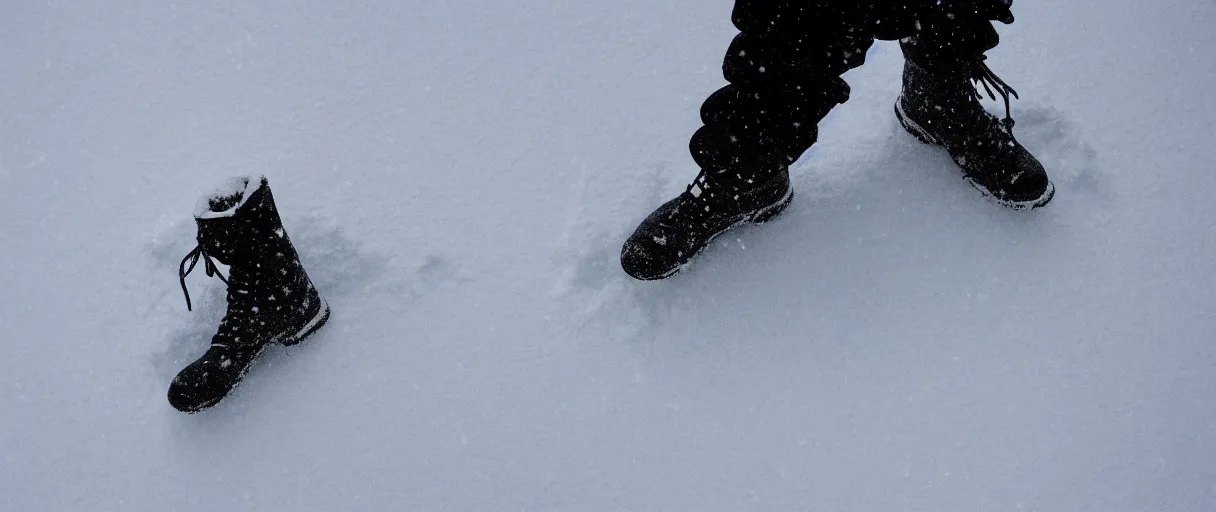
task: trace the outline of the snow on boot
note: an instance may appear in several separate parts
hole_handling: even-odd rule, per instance
[[[746,222],[763,223],[784,210],[792,200],[792,191],[787,170],[783,165],[779,172],[764,175],[767,179],[755,184],[748,180],[728,179],[727,172],[719,173],[702,172],[679,196],[665,203],[644,219],[624,244],[621,255],[621,264],[626,273],[639,280],[654,280],[666,278],[676,273],[720,234],[733,227]]]
[[[1015,139],[1012,132],[1014,123],[1009,114],[1009,95],[1017,97],[1016,92],[996,76],[984,63],[982,55],[973,61],[940,65],[932,72],[909,59],[905,63],[902,92],[895,106],[896,115],[904,128],[922,142],[942,146],[963,171],[964,177],[972,186],[1004,205],[1016,209],[1030,209],[1046,205],[1053,198],[1054,188],[1040,162]],[[994,100],[993,89],[1004,98],[1007,116],[1001,120],[986,111],[979,102],[980,94],[973,82],[979,82]]]
[[[200,199],[194,213],[198,228],[198,246],[184,258],[178,271],[189,310],[191,303],[184,279],[201,260],[208,276],[219,276],[227,285],[227,310],[207,352],[180,372],[169,386],[168,399],[172,406],[184,412],[195,412],[216,404],[236,386],[259,354],[271,343],[296,344],[324,324],[331,313],[308,277],[281,223],[268,183],[264,177],[232,178],[223,189]],[[215,261],[229,266],[227,279],[220,272]]]

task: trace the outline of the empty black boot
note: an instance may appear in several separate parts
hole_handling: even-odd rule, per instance
[[[184,279],[202,259],[207,276],[219,276],[227,285],[227,310],[207,352],[180,372],[169,386],[168,400],[177,410],[195,412],[216,404],[235,387],[264,348],[271,343],[296,344],[324,324],[329,316],[329,308],[311,283],[282,225],[265,177],[233,178],[224,190],[202,198],[195,210],[198,246],[184,258],[178,271],[188,307],[190,302]],[[229,276],[224,278],[211,258],[229,266]]]
[[[903,75],[903,90],[895,106],[896,114],[903,128],[923,142],[944,147],[963,172],[965,179],[977,189],[1006,206],[1017,209],[1036,208],[1047,204],[1053,198],[1054,188],[1040,162],[1015,139],[1012,132],[1014,123],[1009,113],[1009,97],[1018,94],[990,70],[984,61],[984,51],[996,46],[998,37],[989,20],[1014,21],[1006,1],[980,2],[984,9],[970,7],[957,13],[945,8],[933,10],[921,19],[921,32],[901,42],[906,60]],[[975,84],[981,85],[991,98],[1001,95],[1005,103],[1006,115],[1002,120],[987,112],[980,103],[981,95]]]
[[[755,177],[744,179],[727,171],[718,172],[702,171],[683,193],[661,206],[645,218],[623,245],[621,257],[622,267],[628,275],[641,280],[654,280],[668,277],[676,273],[720,234],[733,227],[746,222],[761,223],[770,219],[786,208],[792,200],[792,191],[787,170],[783,165],[778,171],[766,175],[759,183]]]

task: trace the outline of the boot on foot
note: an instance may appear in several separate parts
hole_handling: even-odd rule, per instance
[[[639,280],[654,280],[666,278],[678,272],[716,237],[731,228],[744,223],[762,223],[774,217],[786,208],[793,198],[788,171],[783,165],[779,171],[765,174],[763,182],[755,183],[756,178],[738,179],[727,172],[714,173],[703,171],[687,188],[685,192],[665,203],[644,219],[623,245],[621,256],[621,264],[626,273]]]
[[[934,73],[910,60],[906,61],[903,76],[903,90],[895,106],[896,115],[904,129],[923,142],[943,147],[962,170],[965,179],[974,187],[1001,204],[1014,209],[1030,209],[1046,205],[1054,196],[1054,187],[1040,162],[1015,139],[1012,132],[1013,120],[1009,115],[1009,96],[1017,93],[1001,80],[984,64],[982,56],[974,62],[960,62],[941,66]],[[979,82],[994,100],[993,89],[1005,99],[1006,118],[998,119],[983,108],[979,101],[980,95],[973,82]]]

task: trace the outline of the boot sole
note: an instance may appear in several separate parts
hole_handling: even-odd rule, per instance
[[[1053,183],[1049,182],[1047,189],[1041,196],[1035,199],[1023,201],[1017,201],[1002,199],[998,197],[987,188],[980,184],[971,177],[964,174],[964,180],[974,188],[980,191],[983,196],[1005,207],[1017,210],[1027,210],[1042,207],[1049,203],[1054,196],[1055,189]],[[909,117],[902,108],[902,94],[895,102],[895,114],[901,125],[906,131],[922,143],[944,148],[941,142]],[[952,159],[960,168],[964,167],[951,155]]]
[[[326,323],[330,316],[330,309],[326,301],[321,297],[321,308],[315,316],[298,331],[291,336],[281,340],[282,333],[260,347],[255,355],[251,358],[249,363],[237,376],[233,385],[224,396],[202,403],[196,408],[181,411],[190,414],[194,414],[217,404],[238,388],[249,371],[268,346],[274,343],[280,343],[285,346],[292,346],[298,344],[317,330]]]
[[[326,301],[320,297],[321,307],[317,314],[297,332],[292,336],[282,340],[276,338],[274,342],[278,342],[285,346],[292,346],[298,344],[325,324],[328,320],[330,316],[330,309]]]
[[[649,281],[665,279],[681,272],[691,265],[698,255],[710,246],[715,239],[730,230],[743,224],[747,223],[759,225],[771,220],[781,213],[791,204],[793,197],[793,191],[792,186],[781,199],[770,205],[760,209],[753,213],[741,216],[714,234],[698,249],[691,254],[684,263],[676,266],[667,272],[656,276],[633,277],[640,280]]]

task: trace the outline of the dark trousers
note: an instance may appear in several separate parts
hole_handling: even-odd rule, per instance
[[[848,100],[850,88],[840,75],[864,63],[866,52],[875,40],[900,40],[905,56],[929,70],[947,71],[973,63],[999,41],[990,21],[1013,22],[1008,0],[893,0],[870,2],[858,0],[736,0],[732,20],[741,33],[731,42],[722,69],[729,84],[711,95],[700,108],[704,126],[694,134],[689,147],[697,164],[711,174],[750,182],[787,167],[816,141],[819,123],[832,107]]]

